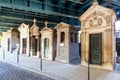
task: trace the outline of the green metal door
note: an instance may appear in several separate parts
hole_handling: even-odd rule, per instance
[[[90,53],[89,60],[90,64],[102,64],[102,33],[97,33],[99,34],[90,34],[90,38],[89,36],[90,40]]]
[[[48,58],[49,50],[49,39],[47,38],[45,38],[44,43],[44,57],[47,58]]]

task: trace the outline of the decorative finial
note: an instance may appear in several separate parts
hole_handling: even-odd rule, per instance
[[[37,21],[34,17],[34,20],[33,21],[35,25]]]
[[[96,0],[94,0],[93,3],[93,5],[98,5],[98,1]]]
[[[47,27],[48,23],[48,21],[45,21],[44,25],[45,23],[45,27]]]
[[[97,2],[97,0],[94,0],[94,2]]]
[[[9,29],[12,30],[14,28],[12,27]]]

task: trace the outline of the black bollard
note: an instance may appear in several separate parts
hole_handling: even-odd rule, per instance
[[[90,63],[88,59],[88,80],[90,80],[90,65],[89,67]]]
[[[42,72],[42,54],[40,54],[40,69]]]
[[[17,63],[19,63],[19,51],[17,51]]]
[[[3,48],[3,59],[5,59],[5,50]]]

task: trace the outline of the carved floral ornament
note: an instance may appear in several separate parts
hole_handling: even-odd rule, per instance
[[[99,17],[95,16],[89,20],[89,24],[91,27],[94,26],[101,26],[103,22],[102,17]]]
[[[107,26],[111,24],[111,16],[110,15],[106,15],[105,13],[99,11],[95,11],[93,12],[86,17],[87,18],[82,21],[82,26],[87,26],[85,27],[91,26],[89,27],[102,26]]]

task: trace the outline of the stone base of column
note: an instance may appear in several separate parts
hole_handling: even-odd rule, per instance
[[[69,63],[69,58],[61,56],[57,56],[55,59],[55,61],[64,62],[65,63]]]

